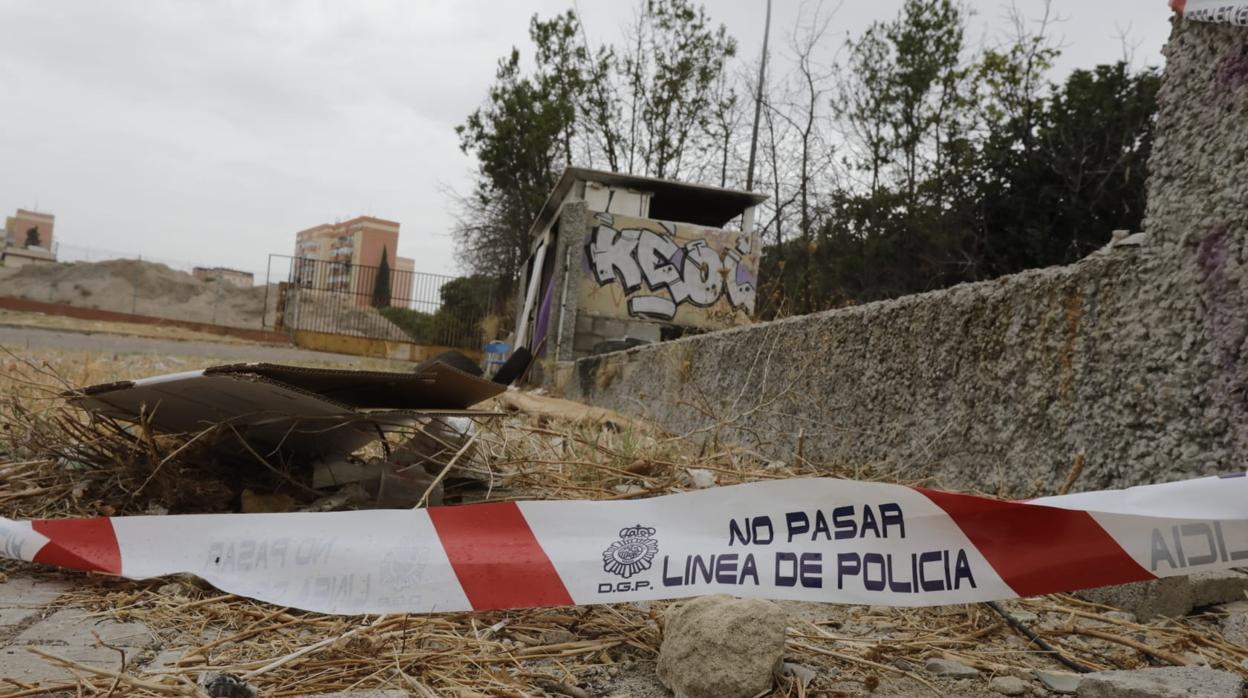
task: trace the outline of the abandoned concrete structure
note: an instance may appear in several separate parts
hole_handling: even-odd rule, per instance
[[[530,230],[531,251],[518,304],[523,309],[516,330],[516,346],[531,346],[538,356],[564,363],[595,352],[606,342],[625,340],[656,342],[665,335],[665,328],[717,329],[750,323],[752,319],[761,247],[753,232],[754,208],[767,198],[758,194],[573,167],[565,170]]]
[[[884,471],[898,477],[1016,496],[1050,493],[1066,478],[1078,453],[1085,454],[1078,490],[1171,480],[1243,468],[1248,461],[1248,139],[1248,29],[1176,19],[1166,53],[1144,231],[1076,263],[906,298],[734,329],[579,360],[567,388],[571,397],[653,418],[677,433],[703,433],[745,442],[774,458],[802,457],[849,474]]]

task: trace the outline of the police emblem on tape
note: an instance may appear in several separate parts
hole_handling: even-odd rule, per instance
[[[657,540],[652,537],[657,529],[640,525],[622,529],[619,533],[620,540],[611,543],[603,553],[603,567],[604,571],[627,579],[649,569],[659,549]]]

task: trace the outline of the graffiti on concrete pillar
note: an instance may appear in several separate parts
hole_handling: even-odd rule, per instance
[[[582,284],[580,308],[596,315],[641,318],[707,328],[723,327],[748,322],[755,309],[759,252],[749,233],[598,213],[586,243],[586,281]]]

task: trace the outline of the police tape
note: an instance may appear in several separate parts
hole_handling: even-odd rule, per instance
[[[1244,26],[1248,26],[1248,0],[1170,0],[1170,8],[1188,20],[1205,22],[1222,23]]]
[[[821,478],[768,481],[627,501],[538,501],[491,503],[426,509],[319,513],[183,515],[25,521],[0,519],[0,556],[139,579],[179,573],[195,574],[223,591],[304,610],[341,614],[457,611],[661,600],[715,593],[775,599],[903,606],[925,606],[1007,599],[1248,565],[1248,477],[1242,474],[1014,502],[898,485]]]

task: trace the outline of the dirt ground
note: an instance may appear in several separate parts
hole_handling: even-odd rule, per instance
[[[0,323],[0,347],[32,353],[49,350],[80,356],[82,361],[98,361],[121,355],[134,354],[164,357],[158,364],[191,366],[196,363],[207,365],[241,362],[272,362],[338,366],[376,370],[409,371],[411,364],[406,362],[251,343],[223,341],[213,335],[207,335],[212,339],[175,339],[133,336],[97,332],[57,330],[28,326],[7,326]]]
[[[199,341],[217,344],[257,344],[247,339],[172,326],[92,320],[40,313],[5,310],[0,309],[0,327],[32,328],[88,334],[104,334],[186,341]]]

